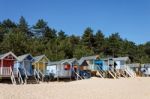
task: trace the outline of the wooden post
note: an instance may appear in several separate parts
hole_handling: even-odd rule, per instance
[[[78,71],[79,70],[77,65],[76,70],[77,75],[76,73],[77,76],[77,80],[79,80],[79,78],[77,74],[79,74]]]
[[[39,70],[39,63],[37,63],[38,65],[38,72]]]
[[[70,82],[72,79],[71,80],[72,76],[73,64],[71,62],[70,74]]]
[[[45,68],[46,70],[45,66],[46,68],[46,62],[42,62],[43,64],[43,75],[45,72]]]
[[[58,65],[56,65],[57,67],[56,66],[57,70],[57,81],[59,81],[59,76]]]
[[[3,75],[3,58],[1,61],[1,75]]]
[[[46,66],[46,62],[42,62],[43,64],[43,72],[42,72],[45,76]],[[42,81],[44,81],[43,77],[42,76]]]

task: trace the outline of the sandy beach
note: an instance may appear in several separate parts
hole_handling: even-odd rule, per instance
[[[150,78],[146,77],[130,78],[110,79],[103,79],[94,77],[90,79],[76,81],[68,82],[54,82],[35,84],[21,85],[1,84],[0,85],[0,99],[150,99]]]

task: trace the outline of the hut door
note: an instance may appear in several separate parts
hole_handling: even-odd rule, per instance
[[[28,75],[32,75],[32,67],[30,61],[24,61],[24,66],[26,70],[27,74]]]
[[[117,66],[116,64],[116,69],[121,69],[120,65],[120,61],[116,61]]]
[[[57,73],[56,66],[57,65],[53,65],[51,66],[47,66],[47,70],[49,74],[50,73],[56,74]]]

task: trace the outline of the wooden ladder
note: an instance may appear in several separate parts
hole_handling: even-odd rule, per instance
[[[127,76],[123,74],[125,73],[121,72],[121,73],[117,70],[116,72],[121,76],[121,75],[126,78],[127,78]]]
[[[132,76],[128,71],[126,68],[125,71],[131,78]]]
[[[24,83],[27,84],[28,75],[27,74],[25,67],[23,67],[24,72],[25,74]]]
[[[116,78],[109,69],[108,72],[115,80]]]
[[[99,77],[104,78],[103,75],[102,73],[101,75],[101,72],[97,70],[96,75],[101,76]]]
[[[20,72],[18,68],[17,69],[18,71],[19,83],[22,84],[24,83]]]
[[[44,79],[45,75],[39,70],[38,69],[38,74],[41,74],[42,75],[42,81],[44,81]],[[38,76],[40,77],[40,75]],[[41,78],[40,78],[40,79],[41,79]]]
[[[17,78],[17,81],[20,83],[18,84],[23,84],[23,80],[20,72],[18,68],[13,68],[13,73],[15,78]],[[17,82],[16,81],[16,83],[17,83]]]
[[[78,77],[82,80],[84,79],[78,74],[78,73],[73,70],[73,71],[77,76]]]
[[[40,79],[39,73],[36,71],[36,69],[34,69],[34,77],[36,79],[36,82],[38,82],[39,83],[39,79]],[[36,77],[36,75],[38,76]],[[38,77],[38,78],[37,78]]]
[[[120,77],[120,73],[119,72],[118,73],[116,69],[115,71],[111,71],[117,79],[118,78]]]
[[[134,77],[126,68],[125,71],[130,77]]]
[[[12,83],[12,84],[16,84],[15,76],[14,75],[13,71],[11,67],[9,67],[10,71],[10,76]]]

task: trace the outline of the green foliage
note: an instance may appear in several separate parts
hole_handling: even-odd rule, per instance
[[[13,51],[14,52],[18,55],[19,55],[23,54],[27,52],[26,49],[27,35],[26,37],[25,33],[21,32],[17,29],[12,29],[14,30],[9,31],[7,35],[5,35],[4,39],[1,46],[3,47],[1,47],[3,51],[4,52]]]
[[[89,27],[87,28],[86,28],[83,34],[82,39],[83,45],[87,47],[86,48],[90,50],[95,50],[93,49],[95,41],[93,33],[93,30]]]
[[[48,23],[42,19],[39,19],[36,23],[36,24],[31,27],[30,28],[28,24],[24,17],[20,17],[19,23],[17,24],[9,19],[0,22],[0,53],[4,53],[9,51],[13,51],[16,55],[21,55],[26,53],[30,53],[34,56],[44,54],[52,61],[62,60],[63,59],[76,57],[78,59],[84,56],[95,55],[99,55],[104,58],[105,57],[110,56],[114,57],[123,56],[129,56],[132,62],[149,63],[150,61],[150,41],[144,44],[138,45],[131,41],[129,41],[120,37],[119,33],[112,33],[109,37],[105,37],[104,33],[103,32],[99,30],[95,33],[94,32],[90,27],[88,27],[84,30],[83,35],[79,36],[73,35],[70,36],[66,34],[62,30],[58,32],[54,29],[48,26]],[[34,31],[31,30],[33,29]]]
[[[41,29],[47,27],[47,21],[46,23],[43,19],[39,19],[35,25],[32,27],[36,29]]]
[[[102,34],[102,31],[98,30],[96,33],[95,37],[95,41],[94,45],[95,43],[94,47],[95,45],[94,49],[95,48],[94,52],[98,54],[101,53],[105,52],[104,51],[105,39],[103,32]]]

